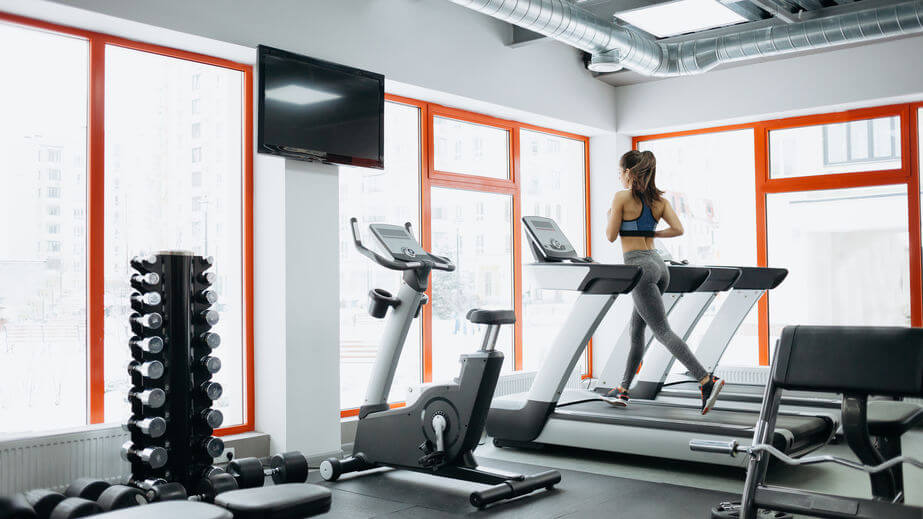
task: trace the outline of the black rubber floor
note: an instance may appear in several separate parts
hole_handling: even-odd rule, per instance
[[[462,516],[533,519],[546,518],[609,518],[641,519],[706,518],[711,507],[719,502],[740,498],[732,494],[660,483],[655,483],[561,469],[562,481],[552,492],[541,491],[511,501],[498,503],[481,512],[469,504],[468,497],[471,491],[484,488],[475,484],[409,472],[382,469],[359,474],[345,476],[336,483],[323,482],[317,473],[313,472],[309,481],[321,483],[333,490],[332,508],[325,518],[456,518]],[[529,474],[548,470],[542,467],[484,459],[484,465],[504,470]]]

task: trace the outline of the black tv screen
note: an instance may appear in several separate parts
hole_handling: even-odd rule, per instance
[[[383,169],[384,99],[384,76],[379,74],[316,59],[260,45],[258,49],[259,79],[258,149],[262,152],[303,160],[312,160]]]

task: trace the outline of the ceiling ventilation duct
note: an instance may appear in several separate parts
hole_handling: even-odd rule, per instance
[[[591,58],[587,68],[597,72],[610,72],[624,67],[645,75],[663,77],[689,75],[705,72],[720,64],[913,34],[923,33],[923,0],[918,0],[793,23],[733,32],[670,43],[656,40],[640,32],[601,19],[592,13],[568,0],[449,0],[455,3],[565,43],[589,53]]]

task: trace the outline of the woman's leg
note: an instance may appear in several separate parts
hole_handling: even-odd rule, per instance
[[[673,356],[683,364],[698,381],[705,379],[709,374],[694,355],[686,343],[672,331],[667,320],[663,303],[660,287],[653,283],[638,284],[632,292],[635,311],[651,329],[654,336],[660,343],[664,345]]]
[[[630,324],[630,347],[626,363],[625,372],[620,387],[624,389],[630,389],[631,384],[643,358],[644,350],[645,322],[636,309],[632,313]]]

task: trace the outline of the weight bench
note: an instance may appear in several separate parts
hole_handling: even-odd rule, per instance
[[[887,327],[845,326],[790,326],[785,328],[778,343],[752,444],[748,447],[726,442],[692,441],[689,446],[694,450],[735,455],[741,451],[750,456],[739,515],[740,519],[754,519],[760,509],[828,518],[887,519],[921,519],[923,508],[904,504],[901,464],[908,462],[923,469],[923,461],[900,455],[900,436],[923,419],[923,409],[908,403],[879,400],[869,401],[869,396],[904,397],[923,398],[923,329]],[[861,463],[832,456],[815,456],[793,459],[774,449],[768,442],[774,430],[783,390],[843,393],[842,421],[847,442],[860,459]],[[869,473],[874,499],[864,499],[765,485],[765,479],[770,456],[774,456],[791,465],[834,463]]]
[[[92,516],[100,519],[161,519],[165,518],[200,519],[234,519],[233,514],[227,510],[206,503],[189,501],[166,501],[157,503],[118,510]]]
[[[291,483],[225,492],[215,497],[215,505],[186,500],[165,501],[113,511],[91,516],[103,519],[162,519],[166,518],[185,519],[283,519],[308,517],[328,512],[331,505],[331,491],[315,484]],[[0,498],[0,519],[33,519],[37,517],[35,511],[24,500],[13,498]]]

